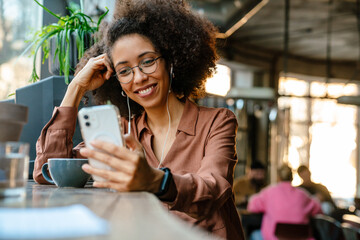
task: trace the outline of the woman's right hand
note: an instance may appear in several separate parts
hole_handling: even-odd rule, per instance
[[[146,191],[154,193],[159,191],[164,174],[164,171],[151,167],[146,160],[145,153],[141,144],[133,135],[125,135],[124,138],[126,143],[126,147],[121,147],[105,141],[92,141],[91,144],[95,149],[86,148],[86,147],[80,149],[80,152],[83,157],[95,159],[113,168],[111,170],[107,170],[94,167],[88,164],[83,164],[82,169],[87,173],[98,176],[106,180],[102,182],[95,181],[93,185],[96,187],[105,188],[110,188],[120,192],[139,191]]]
[[[84,92],[93,90],[98,88],[103,85],[105,81],[109,79],[113,73],[113,71],[111,67],[109,58],[108,58],[107,54],[102,54],[94,58],[90,58],[86,65],[78,73],[75,77],[71,82],[71,84],[76,85]]]
[[[90,58],[86,65],[81,69],[73,79],[69,85],[67,91],[61,104],[62,107],[78,107],[81,100],[84,95],[87,91],[95,90],[104,84],[106,80],[110,79],[113,73],[111,66],[110,61],[106,53],[93,58]]]

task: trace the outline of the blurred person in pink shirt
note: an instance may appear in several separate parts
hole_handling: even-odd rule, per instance
[[[249,238],[255,240],[261,239],[270,240],[276,240],[275,233],[275,228],[277,223],[307,224],[312,216],[321,213],[321,206],[319,201],[309,195],[306,191],[292,186],[291,182],[293,178],[291,168],[286,165],[282,165],[278,170],[278,183],[274,185],[265,188],[259,193],[252,196],[249,201],[248,208],[247,206],[248,211],[256,213],[263,213],[263,217],[261,227],[261,231],[254,231]]]

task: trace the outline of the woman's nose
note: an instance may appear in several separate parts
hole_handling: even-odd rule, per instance
[[[140,83],[147,79],[148,75],[147,77],[147,74],[143,73],[140,69],[141,68],[137,67],[133,69],[134,79],[133,78],[134,83]]]

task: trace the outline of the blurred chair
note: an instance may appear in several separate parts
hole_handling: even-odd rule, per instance
[[[313,228],[313,233],[315,238],[319,240],[339,240],[343,239],[343,231],[342,233],[341,223],[336,220],[332,217],[321,214],[318,214],[311,219],[311,224]]]
[[[263,215],[262,213],[252,213],[245,210],[244,210],[237,211],[241,217],[242,225],[246,239],[248,239],[252,231],[256,230],[261,228],[261,224]]]
[[[352,224],[345,222],[341,224],[344,237],[345,240],[359,240],[360,238],[360,234],[359,229],[355,227]]]
[[[304,240],[309,238],[312,237],[311,228],[309,224],[299,224],[281,223],[277,223],[275,231],[275,236],[280,240]]]
[[[355,228],[359,229],[360,227],[360,217],[356,216],[358,215],[350,214],[344,214],[343,217],[343,223],[348,223]]]

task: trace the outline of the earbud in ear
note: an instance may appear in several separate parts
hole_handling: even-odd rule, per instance
[[[175,79],[175,75],[173,71],[173,65],[171,62],[170,75],[171,81],[174,77]]]
[[[170,71],[170,80],[169,89],[168,93],[171,93],[171,89],[172,81],[175,76],[173,72],[173,65],[171,62]]]

